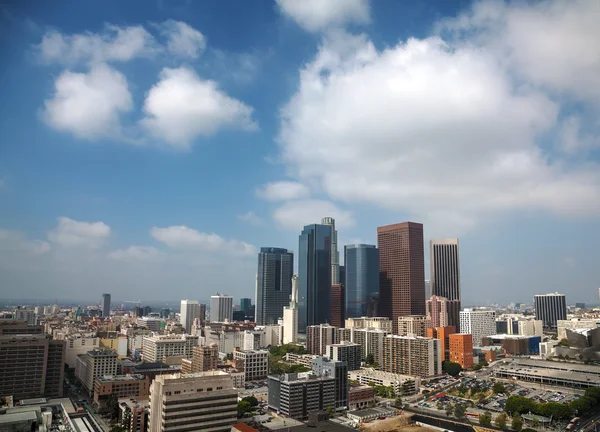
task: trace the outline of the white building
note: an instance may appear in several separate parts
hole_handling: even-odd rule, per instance
[[[263,379],[267,377],[269,370],[269,352],[265,350],[234,350],[234,361],[236,369],[245,373],[245,380],[248,381]]]
[[[496,334],[496,316],[495,311],[470,309],[465,309],[460,312],[460,328],[462,333],[468,333],[473,336],[473,346],[482,346],[482,338]]]
[[[241,332],[235,331],[227,331],[210,329],[205,326],[205,344],[209,345],[213,343],[217,344],[220,353],[229,354],[233,353],[235,347],[243,347],[243,333],[240,337]]]
[[[138,317],[136,323],[138,327],[145,327],[152,331],[156,331],[156,332],[160,331],[163,320],[159,318],[149,317]]]
[[[421,379],[417,376],[410,376],[382,371],[369,368],[365,368],[357,370],[349,371],[349,380],[357,381],[361,384],[368,385],[372,383],[376,386],[389,386],[393,387],[396,394],[417,394],[420,390]]]
[[[362,317],[358,318],[349,318],[345,320],[345,328],[349,329],[354,328],[359,328],[380,329],[392,334],[393,325],[392,320],[386,317]]]
[[[292,292],[290,300],[290,304],[288,307],[284,307],[283,314],[283,332],[282,343],[285,344],[296,343],[298,340],[298,302],[297,304],[298,297],[298,275],[294,275],[292,278]]]
[[[264,332],[264,346],[260,346],[262,347],[275,346],[279,346],[283,344],[283,333],[284,333],[282,324],[271,324],[260,327],[257,327],[257,329],[262,329]]]
[[[180,318],[180,322],[186,332],[191,333],[193,323],[195,318],[200,318],[200,306],[198,301],[186,299],[187,300],[181,300]]]
[[[111,350],[96,349],[96,350],[86,352],[85,354],[81,354],[76,357],[75,374],[84,385],[89,392],[93,391],[95,379],[107,375],[117,375],[117,360],[118,356],[116,352]]]
[[[566,330],[592,329],[600,327],[600,319],[590,319],[574,318],[569,320],[557,320],[557,326],[558,338],[559,340],[567,338]]]
[[[223,322],[227,321],[231,322],[233,319],[233,297],[228,295],[218,294],[211,296],[210,305],[210,320],[213,322]]]
[[[192,358],[192,348],[198,345],[198,337],[190,335],[155,335],[153,336],[147,336],[143,337],[142,355],[144,362],[154,362],[163,361],[164,358],[171,357],[175,357]]]
[[[519,335],[526,336],[543,336],[543,324],[541,320],[520,320],[518,323]]]
[[[77,356],[81,354],[84,354],[89,351],[99,348],[99,338],[91,334],[82,334],[79,333],[75,334],[62,335],[64,336],[56,339],[64,339],[66,344],[65,363],[71,368],[75,368]]]

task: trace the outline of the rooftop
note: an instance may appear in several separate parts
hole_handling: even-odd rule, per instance
[[[593,365],[588,365],[575,363],[561,362],[526,359],[514,359],[512,360],[505,360],[505,362],[511,362],[520,365],[534,368],[551,369],[581,373],[587,373],[595,375],[600,375],[600,367]]]
[[[102,383],[120,382],[127,381],[137,381],[146,379],[142,374],[127,374],[125,375],[106,375],[101,377],[97,377],[96,380]]]

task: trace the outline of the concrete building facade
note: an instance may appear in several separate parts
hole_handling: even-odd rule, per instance
[[[397,334],[401,336],[414,336],[427,337],[427,333],[428,329],[432,328],[432,323],[430,319],[426,316],[422,315],[413,315],[411,316],[403,316],[398,318],[398,329]]]
[[[389,335],[384,338],[383,350],[384,348],[382,370],[393,373],[423,377],[431,377],[440,375],[442,372],[442,361],[443,355],[440,340],[422,337]]]
[[[473,345],[478,347],[482,346],[482,340],[484,337],[492,335],[496,333],[496,315],[495,311],[487,310],[465,309],[460,312],[460,331],[463,333],[468,333],[473,335]]]

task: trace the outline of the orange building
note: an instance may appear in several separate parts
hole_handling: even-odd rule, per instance
[[[449,336],[457,332],[454,326],[447,326],[443,327],[431,328],[427,329],[427,337],[440,339],[441,343],[441,350],[444,354],[443,360],[449,360]]]
[[[463,369],[467,369],[473,367],[473,341],[472,334],[460,333],[449,334],[449,361],[459,363]]]

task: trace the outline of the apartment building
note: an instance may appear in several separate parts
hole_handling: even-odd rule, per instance
[[[454,326],[447,326],[445,327],[439,327],[429,328],[427,331],[427,337],[431,338],[435,338],[440,340],[441,347],[441,351],[443,354],[443,360],[449,360],[449,336],[457,332]]]
[[[327,346],[336,343],[336,328],[328,324],[321,324],[319,325],[311,325],[306,327],[307,341],[307,351],[312,354],[321,355],[326,355]]]
[[[161,335],[147,336],[143,338],[142,357],[145,362],[158,362],[170,357],[176,357],[191,358],[193,347],[198,345],[198,336],[183,334],[181,335]]]
[[[379,329],[387,331],[388,333],[392,333],[393,324],[391,319],[386,317],[361,317],[357,318],[349,318],[345,320],[345,327],[349,329],[352,328],[362,328]]]
[[[86,389],[91,393],[94,389],[94,385],[96,378],[108,375],[117,375],[117,360],[118,356],[117,351],[97,349],[89,351],[84,354],[78,355],[76,359],[75,372],[76,377],[81,381]]]
[[[484,337],[494,335],[496,332],[496,315],[495,311],[480,309],[481,310],[467,308],[460,312],[460,331],[463,333],[468,333],[473,335],[473,345],[478,347],[482,346],[482,340]]]
[[[427,337],[427,330],[432,327],[432,323],[431,319],[426,316],[420,315],[411,315],[409,316],[402,316],[398,318],[398,335],[403,336],[410,336]]]
[[[142,375],[129,374],[127,375],[114,375],[116,376],[107,375],[96,378],[94,386],[94,400],[98,405],[103,405],[110,396],[114,394],[119,398],[139,398],[146,399],[149,395],[150,380]]]
[[[280,415],[300,420],[306,420],[310,414],[335,408],[335,397],[336,391],[335,378],[331,376],[318,376],[312,373],[291,373],[278,376],[268,376],[268,403],[269,409],[276,411]]]
[[[355,370],[360,368],[361,364],[361,346],[358,344],[346,341],[344,341],[337,344],[327,345],[326,350],[326,355],[331,359],[335,361],[341,361],[347,363],[348,370]]]
[[[218,358],[218,346],[214,344],[209,345],[211,346],[201,345],[193,347],[192,352],[192,359],[184,359],[182,362],[182,373],[193,373],[213,370],[217,370]]]
[[[440,340],[436,339],[413,336],[409,336],[387,335],[384,340],[384,351],[382,369],[387,372],[423,377],[430,377],[442,374],[442,361],[443,355]]]
[[[269,351],[263,350],[242,350],[236,349],[234,352],[234,361],[236,369],[245,373],[245,381],[252,381],[266,378],[269,371]]]

